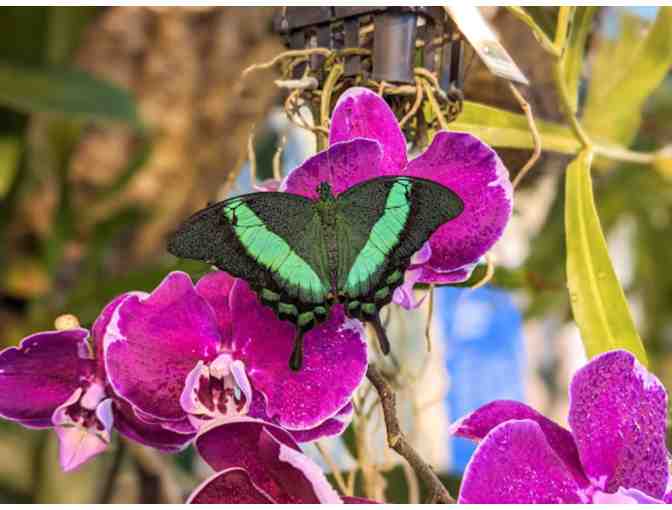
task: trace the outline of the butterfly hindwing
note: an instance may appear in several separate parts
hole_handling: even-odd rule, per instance
[[[246,280],[257,292],[268,291],[261,297],[267,301],[286,301],[289,306],[297,306],[297,314],[305,306],[323,303],[328,291],[324,269],[324,257],[320,248],[321,224],[311,201],[301,196],[275,192],[264,192],[241,196],[212,205],[189,218],[171,238],[167,249],[176,256],[207,261],[235,276]],[[287,314],[292,315],[291,308],[285,307]]]

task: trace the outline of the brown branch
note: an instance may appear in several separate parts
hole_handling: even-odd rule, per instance
[[[451,504],[456,502],[431,468],[407,441],[400,427],[396,409],[396,396],[391,386],[377,368],[373,364],[369,364],[367,371],[367,377],[378,393],[381,402],[386,429],[388,445],[406,460],[412,467],[430,494],[429,503],[444,503]]]

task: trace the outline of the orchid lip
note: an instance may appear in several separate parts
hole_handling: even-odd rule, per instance
[[[180,398],[180,403],[195,428],[200,429],[208,420],[241,416],[248,413],[252,399],[252,390],[245,371],[245,366],[242,361],[233,359],[229,353],[222,353],[214,360],[206,365],[203,361],[199,361],[192,371],[187,375],[184,388]]]

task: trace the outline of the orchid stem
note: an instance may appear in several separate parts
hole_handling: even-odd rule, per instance
[[[430,494],[430,502],[446,503],[451,504],[456,502],[431,468],[408,442],[401,430],[397,415],[396,404],[396,396],[389,383],[375,365],[369,364],[367,371],[367,377],[379,395],[387,433],[387,440],[389,447],[393,449],[409,463]]]
[[[126,448],[123,440],[119,439],[117,443],[117,447],[114,452],[112,462],[105,478],[103,487],[100,493],[98,503],[103,504],[110,503],[113,497],[119,475],[121,471],[121,466],[125,458]]]

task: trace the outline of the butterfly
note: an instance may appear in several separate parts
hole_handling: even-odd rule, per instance
[[[261,192],[242,195],[209,206],[189,217],[169,239],[168,251],[178,257],[204,261],[248,282],[263,303],[272,308],[280,319],[292,322],[297,330],[289,366],[296,371],[302,367],[304,334],[329,317],[330,306],[341,303],[347,316],[371,323],[378,337],[382,352],[388,354],[391,347],[379,315],[380,309],[391,301],[395,289],[402,283],[411,258],[440,226],[460,215],[465,205],[456,193],[436,182],[420,178],[403,176],[375,178],[358,184],[335,197],[328,181],[317,186],[318,199],[282,192]]]

